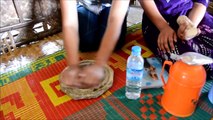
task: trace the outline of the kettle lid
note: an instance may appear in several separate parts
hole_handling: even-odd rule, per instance
[[[206,78],[206,72],[203,66],[201,65],[189,65],[185,63],[180,60],[176,62],[172,66],[169,71],[169,77],[171,77],[177,82],[184,85],[189,86],[203,86],[205,84]]]

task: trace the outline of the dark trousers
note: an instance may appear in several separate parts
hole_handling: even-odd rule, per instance
[[[79,32],[80,42],[79,47],[80,51],[84,52],[89,51],[94,51],[98,50],[99,47],[103,36],[106,29],[108,17],[109,15],[110,7],[104,7],[104,9],[98,15],[90,11],[82,6],[78,6],[78,10],[79,28]],[[122,26],[120,36],[117,43],[115,47],[115,49],[118,49],[122,47],[125,41],[126,29],[127,28],[126,23],[126,16]],[[111,42],[110,39],[109,42]]]

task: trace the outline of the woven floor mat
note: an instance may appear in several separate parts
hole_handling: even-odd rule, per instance
[[[98,98],[86,100],[74,100],[66,94],[62,92],[59,81],[59,75],[66,66],[66,62],[64,58],[64,51],[62,50],[49,55],[43,56],[26,65],[10,71],[1,74],[0,85],[0,120],[14,119],[33,120],[47,119],[51,120],[62,119],[105,119],[109,120],[114,119],[118,120],[123,119],[191,119],[199,119],[208,120],[213,117],[213,105],[208,101],[207,94],[213,82],[212,79],[208,81],[202,91],[201,97],[198,102],[198,106],[192,116],[185,118],[178,118],[166,112],[161,106],[160,101],[163,92],[162,88],[142,90],[140,99],[136,100],[129,100],[125,97],[126,63],[127,58],[130,54],[132,45],[138,45],[143,48],[142,53],[143,57],[153,57],[153,53],[147,48],[143,40],[143,36],[141,34],[140,23],[131,29],[130,28],[126,38],[126,43],[121,50],[115,51],[110,57],[108,64],[114,71],[114,77],[113,86]],[[95,53],[86,53],[80,55],[80,60],[90,59],[94,58]]]

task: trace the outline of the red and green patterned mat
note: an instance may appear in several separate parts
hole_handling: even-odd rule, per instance
[[[9,72],[1,75],[0,82],[0,120],[17,119],[29,120],[34,119],[38,120],[43,119],[84,119],[111,119],[115,120],[126,119],[196,119],[208,120],[213,119],[213,106],[207,98],[208,91],[213,83],[213,81],[209,80],[204,87],[195,112],[190,117],[184,118],[178,118],[166,112],[161,106],[160,102],[163,91],[162,88],[142,90],[141,96],[139,100],[128,100],[125,96],[125,84],[126,62],[127,58],[130,54],[132,45],[140,45],[143,49],[142,53],[143,57],[150,57],[154,55],[146,46],[142,37],[140,28],[141,24],[137,24],[129,28],[125,45],[122,49],[117,51],[112,54],[108,63],[114,69],[114,82],[112,87],[108,91],[98,98],[87,100],[80,100],[76,101],[64,94],[60,89],[58,78],[61,71],[65,68],[66,64],[64,57],[64,51],[60,51],[51,55],[42,58],[26,66],[24,66],[18,70]],[[85,59],[85,57],[81,55],[81,59]],[[91,56],[95,54],[88,54],[87,56]]]

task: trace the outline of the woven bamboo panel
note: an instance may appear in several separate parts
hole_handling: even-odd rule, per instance
[[[41,3],[41,8],[43,12],[43,15],[46,16],[54,16],[52,15],[57,14],[58,10],[57,12],[59,6],[58,5],[58,1],[54,0],[42,0]]]
[[[19,23],[19,21],[18,17],[16,13],[16,11],[14,7],[13,2],[12,0],[1,0],[0,9],[1,7],[0,12],[0,17],[1,15],[0,20],[0,27],[8,26]]]
[[[16,47],[20,47],[22,45],[31,43],[32,41],[39,40],[50,35],[52,35],[61,31],[61,20],[60,7],[59,0],[1,0],[0,19],[0,54],[3,54],[7,52],[13,52]]]
[[[18,0],[17,4],[20,5],[20,9],[22,13],[23,20],[25,21],[32,20],[36,18],[41,18],[42,16],[42,9],[41,9],[39,1],[31,0]]]

